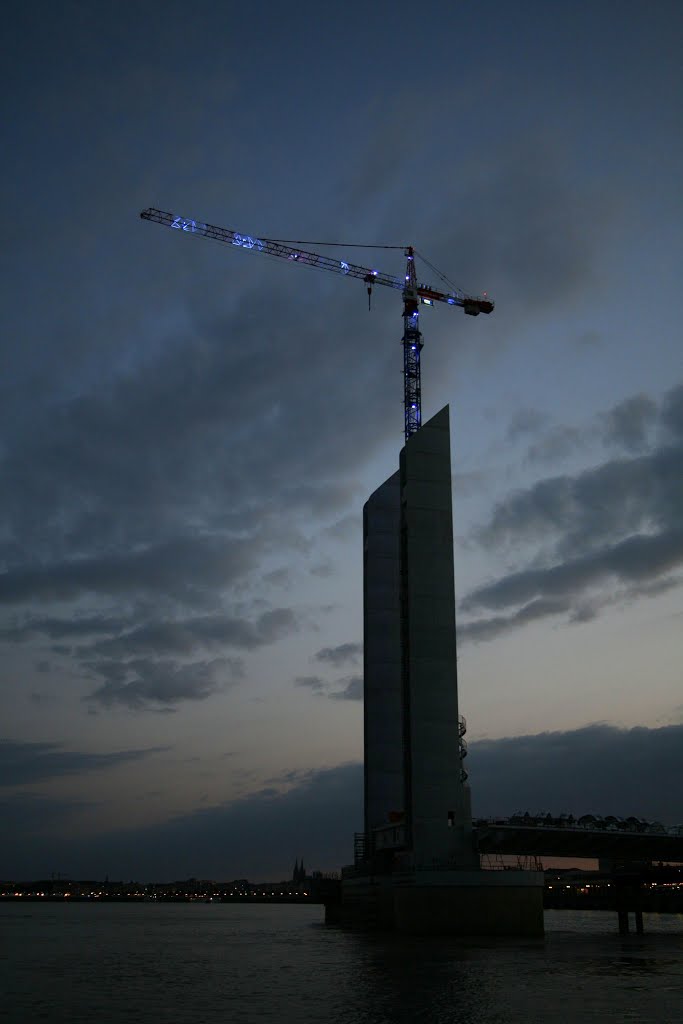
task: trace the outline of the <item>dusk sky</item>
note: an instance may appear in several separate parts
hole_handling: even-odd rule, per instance
[[[352,832],[362,825],[362,505],[397,465],[403,434],[400,292],[376,287],[369,313],[364,283],[165,229],[138,218],[150,206],[259,237],[350,243],[333,254],[400,276],[405,263],[401,251],[351,249],[350,244],[413,245],[462,289],[495,299],[493,315],[473,318],[446,304],[423,310],[423,415],[451,406],[460,708],[467,719],[474,814],[509,814],[517,810],[634,815],[683,822],[683,386],[681,4],[674,1],[343,3],[11,2],[3,18],[4,288],[0,391],[0,876],[282,878],[301,855],[310,869],[335,870],[352,859]],[[418,278],[440,284],[424,264]]]

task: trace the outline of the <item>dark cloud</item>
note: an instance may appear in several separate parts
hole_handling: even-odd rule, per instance
[[[536,441],[529,446],[527,453],[528,460],[532,463],[554,462],[588,446],[589,436],[585,430],[570,426],[556,426],[549,429]]]
[[[476,533],[482,545],[518,547],[522,542],[538,548],[531,566],[511,572],[466,594],[461,606],[464,611],[480,608],[498,610],[521,606],[512,615],[465,623],[459,628],[462,638],[483,640],[547,615],[567,613],[573,622],[589,621],[603,605],[655,594],[677,585],[676,570],[683,565],[683,442],[674,437],[683,418],[678,409],[683,405],[683,387],[668,392],[659,406],[642,394],[618,404],[603,417],[604,440],[635,450],[645,443],[646,431],[658,424],[667,440],[647,453],[614,459],[580,473],[543,479],[497,503],[489,522]],[[615,593],[589,594],[592,589],[616,585],[623,589]],[[541,542],[547,542],[545,550],[537,551]]]
[[[310,689],[314,694],[324,694],[327,684],[321,677],[313,675],[308,676],[299,676],[294,681],[296,686]]]
[[[3,821],[9,823],[14,831],[13,843],[18,845],[35,842],[37,846],[46,846],[44,839],[47,830],[51,830],[54,836],[64,835],[65,826],[70,827],[73,820],[97,805],[93,802],[73,800],[64,798],[48,797],[28,792],[22,792],[15,795],[0,796],[0,815]],[[54,863],[50,862],[39,873],[45,877],[54,869]],[[28,877],[20,867],[13,872],[15,879]]]
[[[351,662],[356,663],[362,654],[363,648],[363,644],[356,642],[348,642],[332,647],[327,647],[320,650],[315,654],[315,660],[330,664],[335,667]]]
[[[123,372],[114,368],[83,396],[56,400],[36,412],[36,423],[16,425],[6,438],[6,456],[0,467],[0,513],[8,526],[16,570],[35,568],[24,564],[31,552],[52,568],[103,549],[145,548],[156,537],[169,544],[194,521],[200,536],[230,527],[251,534],[270,520],[281,541],[286,538],[288,519],[297,512],[320,517],[339,510],[353,493],[343,475],[386,434],[384,419],[391,397],[376,386],[394,350],[375,348],[341,394],[336,384],[346,368],[346,321],[314,305],[292,333],[285,310],[299,305],[280,278],[267,305],[261,301],[264,282],[272,277],[270,264],[262,260],[253,294],[235,316],[229,302],[192,308],[193,326],[186,337],[172,336],[163,348],[152,347]],[[370,385],[379,397],[368,410],[372,423],[350,414]],[[181,246],[189,240],[158,231],[155,249]],[[280,308],[287,345],[273,337],[272,305]],[[214,252],[214,259],[230,267],[237,254]],[[338,430],[339,417],[349,425],[343,433]],[[308,358],[312,348],[319,354],[314,364]],[[279,267],[286,280],[292,269]]]
[[[280,776],[258,792],[232,803],[203,809],[159,825],[87,839],[52,840],[49,851],[15,825],[15,815],[26,814],[22,805],[7,808],[5,840],[0,849],[0,877],[39,877],[52,871],[56,858],[77,877],[112,875],[141,879],[170,879],[192,875],[223,880],[247,875],[254,880],[289,878],[293,858],[304,854],[307,865],[333,871],[352,860],[353,833],[362,827],[363,768],[359,763]],[[571,731],[470,742],[468,763],[475,815],[509,815],[525,809],[555,813],[632,815],[669,824],[680,822],[683,785],[683,725],[625,730],[599,724]],[[32,815],[37,828],[41,827],[37,815]]]
[[[661,417],[661,424],[668,433],[675,438],[679,439],[683,439],[683,384],[681,384],[666,394],[662,404]]]
[[[657,414],[657,406],[653,399],[646,395],[640,394],[624,400],[612,408],[604,417],[604,435],[608,443],[613,443],[626,450],[637,451],[644,447],[648,439],[648,428],[654,424]]]
[[[283,567],[272,571],[264,575],[263,579],[266,583],[287,588],[291,582],[291,571],[288,569]]]
[[[558,551],[576,552],[622,535],[640,530],[672,526],[678,522],[683,504],[683,445],[672,445],[639,457],[613,460],[573,476],[558,476],[542,480],[498,503],[488,524],[479,531],[478,538],[485,544],[516,543],[551,536],[559,537]]]
[[[457,625],[458,641],[462,643],[487,641],[514,629],[548,617],[564,615],[569,623],[580,624],[592,621],[606,608],[612,606],[623,607],[641,598],[655,597],[683,585],[683,578],[674,576],[667,578],[629,585],[611,593],[589,594],[574,594],[564,598],[543,597],[532,600],[509,615],[495,615]]]
[[[21,642],[41,635],[53,640],[81,639],[85,637],[93,637],[101,634],[108,635],[115,634],[131,626],[130,619],[103,615],[96,616],[78,616],[73,618],[41,617],[27,617],[19,624],[0,630],[0,640],[7,642]],[[36,662],[35,669],[46,673],[50,668],[49,661]]]
[[[129,605],[157,601],[176,606],[107,633],[89,654],[78,647],[78,657],[181,657],[201,648],[220,651],[220,626],[199,625],[197,613],[216,614],[233,587],[263,589],[286,581],[258,573],[265,555],[311,544],[305,534],[343,539],[353,524],[346,514],[357,489],[358,473],[388,439],[401,437],[395,407],[401,391],[387,386],[398,371],[394,344],[367,346],[349,375],[348,337],[368,335],[364,290],[320,279],[304,270],[216,247],[139,221],[133,247],[129,227],[106,221],[108,252],[127,297],[125,315],[116,301],[107,316],[74,300],[90,290],[99,296],[106,267],[85,259],[70,265],[81,290],[67,289],[70,301],[50,293],[52,347],[60,355],[33,377],[34,352],[24,356],[16,372],[31,389],[31,417],[17,401],[2,405],[3,458],[0,462],[1,603],[7,607],[87,601],[93,637],[106,601]],[[474,190],[474,202],[460,203],[461,178],[445,181],[444,200],[464,210],[457,222],[435,214],[435,253],[467,252],[474,285],[482,274],[500,276],[511,297],[534,294],[534,305],[560,303],[591,275],[591,260],[609,205],[604,196],[577,194],[558,140],[530,135],[494,143],[489,176],[471,168],[465,187]],[[405,102],[384,111],[380,138],[368,102],[365,151],[355,156],[331,218],[347,225],[352,202],[354,220],[366,231],[405,207],[406,167],[415,158],[402,144]],[[395,338],[396,296],[385,290],[373,303],[372,333]],[[258,625],[235,621],[224,644],[253,650],[261,641]],[[70,254],[84,251],[68,216],[56,233]],[[161,693],[160,684],[138,680],[126,694]],[[321,287],[325,296],[302,311],[302,290]],[[184,693],[184,666],[166,666],[179,683],[165,692]],[[418,213],[405,231],[430,231]],[[392,167],[392,195],[378,167]],[[65,627],[56,648],[70,656]],[[112,697],[111,680],[106,680],[97,700]],[[433,367],[454,358],[444,346]],[[92,322],[99,323],[96,348],[92,342]],[[99,188],[89,201],[100,206]]]
[[[339,519],[324,529],[324,534],[334,540],[342,542],[358,536],[361,529],[361,524],[358,516],[354,515],[348,515]]]
[[[582,347],[589,348],[594,348],[601,344],[603,340],[603,336],[598,332],[592,329],[587,329],[578,335],[575,339],[576,344]]]
[[[290,789],[292,785],[300,785],[311,781],[317,773],[318,769],[291,769],[279,773],[276,775],[265,780],[265,783],[270,787],[269,792],[274,793],[281,793],[286,789]]]
[[[416,170],[417,164],[416,154],[405,147],[405,117],[420,120],[424,130],[429,122],[438,130],[434,120],[434,112],[418,98],[415,92],[404,88],[399,92],[400,101],[387,105],[385,96],[371,96],[356,114],[358,124],[364,123],[367,127],[365,132],[357,132],[357,138],[360,143],[341,189],[341,212],[344,217],[357,217],[359,211],[366,211],[374,220],[377,216],[377,211],[400,202],[406,191],[406,176],[411,177],[410,169]],[[398,244],[405,240],[398,238]]]
[[[457,625],[458,642],[479,642],[489,640],[511,630],[544,618],[570,612],[571,604],[567,599],[539,598],[529,602],[510,616],[495,616]]]
[[[474,496],[482,492],[486,486],[487,474],[478,470],[467,472],[457,472],[452,475],[453,493],[460,500]]]
[[[70,601],[85,593],[119,597],[140,592],[150,594],[160,593],[177,598],[190,605],[204,605],[212,600],[213,593],[231,584],[253,566],[259,544],[255,541],[248,542],[227,538],[197,536],[176,538],[160,544],[151,544],[138,551],[127,551],[105,556],[94,556],[69,559],[51,564],[10,569],[0,576],[0,603],[9,604]]]
[[[516,411],[513,415],[508,426],[506,436],[508,441],[514,441],[528,434],[535,434],[548,423],[548,414],[536,409],[527,408],[523,408]]]
[[[38,691],[34,691],[29,694],[30,701],[37,705],[53,705],[59,703],[59,698],[54,694],[43,693]]]
[[[492,280],[496,282],[496,299],[505,312],[506,326],[536,315],[541,310],[566,308],[586,286],[594,285],[598,256],[623,201],[618,188],[612,191],[600,184],[579,186],[569,170],[571,159],[565,140],[551,130],[519,135],[513,140],[504,136],[490,145],[486,174],[481,174],[478,162],[469,175],[464,167],[454,181],[449,169],[444,168],[443,201],[459,209],[458,219],[444,218],[431,226],[430,256],[440,267],[452,264],[452,253],[467,253],[469,282],[459,282],[466,288],[482,290]]]
[[[84,698],[104,706],[122,705],[132,710],[156,710],[160,706],[165,709],[171,708],[185,701],[202,701],[224,690],[235,683],[242,675],[242,665],[240,661],[225,658],[181,664],[166,660],[136,658],[126,662],[99,660],[93,666],[98,674],[107,680]]]
[[[185,700],[204,700],[240,679],[244,674],[243,658],[226,655],[229,650],[251,651],[276,642],[281,637],[299,628],[297,616],[290,608],[276,608],[263,612],[252,621],[220,614],[181,619],[151,620],[136,627],[119,631],[133,620],[105,616],[70,619],[64,618],[34,618],[3,632],[3,639],[25,640],[36,634],[70,639],[110,632],[115,634],[71,649],[67,644],[52,644],[52,650],[64,657],[75,656],[82,670],[90,677],[94,674],[104,678],[104,683],[87,696],[102,705],[123,704],[132,708],[152,707],[156,704],[175,705]],[[223,654],[212,661],[186,660],[204,652]]]
[[[480,151],[476,159],[462,161],[456,176],[447,162],[436,162],[429,171],[430,187],[439,196],[442,209],[458,210],[457,218],[410,205],[410,183],[419,172],[413,152],[406,153],[402,131],[406,106],[414,104],[413,96],[405,98],[389,119],[382,103],[383,131],[377,134],[372,103],[362,115],[372,120],[371,142],[356,157],[352,179],[358,185],[353,192],[354,205],[362,210],[368,222],[377,224],[376,237],[394,238],[397,224],[404,238],[430,238],[429,259],[442,268],[454,267],[454,254],[466,254],[467,280],[458,273],[455,283],[466,290],[480,292],[495,282],[496,298],[505,315],[506,330],[549,309],[566,309],[586,287],[594,288],[600,254],[624,200],[618,188],[579,180],[570,170],[573,158],[565,137],[552,129],[500,134],[487,140],[485,157]],[[441,131],[431,103],[421,103],[417,115],[421,123],[433,123],[435,133]],[[430,367],[447,364],[447,353],[430,351]],[[376,175],[379,165],[391,167],[389,177]],[[462,332],[464,345],[480,335]],[[503,325],[492,327],[494,337]]]
[[[352,859],[353,831],[362,827],[362,767],[356,763],[314,771],[283,792],[280,780],[237,802],[200,810],[151,828],[109,834],[100,838],[76,842],[68,839],[52,841],[48,853],[24,838],[24,832],[13,833],[0,850],[0,877],[46,876],[53,868],[56,857],[74,876],[97,877],[107,872],[128,878],[149,879],[171,879],[191,875],[227,880],[247,874],[253,879],[276,880],[290,877],[292,860],[304,854],[308,867],[335,870]]]
[[[334,568],[332,563],[328,561],[324,562],[318,563],[310,567],[309,572],[311,575],[322,579],[330,578],[334,572]]]
[[[170,251],[169,260],[186,272],[196,258],[196,273],[188,273],[180,309],[163,285],[168,308],[159,312],[162,338],[132,331],[109,338],[110,323],[102,324],[96,373],[74,377],[58,367],[27,418],[2,408],[3,446],[0,468],[0,602],[7,609],[2,640],[40,645],[42,636],[54,640],[53,652],[103,677],[89,697],[96,705],[170,709],[183,700],[206,699],[237,676],[235,658],[209,669],[201,654],[256,650],[299,628],[292,609],[268,609],[256,618],[222,613],[241,597],[250,608],[274,586],[288,585],[288,569],[261,570],[267,556],[311,549],[306,530],[317,538],[330,517],[338,523],[355,490],[356,469],[400,422],[388,414],[394,400],[381,384],[396,353],[392,345],[373,347],[341,395],[337,384],[349,368],[345,340],[367,315],[360,287],[354,314],[337,315],[349,306],[349,294],[313,305],[302,319],[300,294],[291,292],[286,264],[273,272],[265,259],[255,271],[236,271],[231,298],[221,283],[213,303],[197,299],[207,258],[222,269],[249,259],[245,254],[188,248],[173,233],[138,224],[150,251]],[[369,393],[377,395],[364,417],[351,416]],[[41,614],[41,604],[54,606],[56,615]],[[15,617],[31,606],[31,619]]]
[[[605,724],[596,724],[568,732],[553,732],[497,740],[470,742],[468,762],[475,815],[508,814],[527,809],[533,813],[543,809],[555,813],[632,815],[676,825],[681,819],[680,794],[683,790],[683,724],[653,729],[643,728],[621,729]]]
[[[636,536],[578,559],[571,560],[542,569],[530,569],[511,574],[495,582],[473,590],[462,602],[463,609],[468,610],[479,607],[502,608],[540,598],[560,599],[578,596],[584,589],[610,579],[631,584],[641,582],[646,585],[654,578],[672,571],[683,564],[683,528],[664,532],[651,536]]]
[[[4,787],[40,782],[70,775],[76,775],[105,769],[124,763],[141,760],[154,754],[166,751],[169,747],[160,747],[104,753],[88,753],[65,750],[62,744],[39,742],[17,742],[0,740],[0,784]]]
[[[175,621],[166,620],[147,623],[113,638],[106,639],[80,649],[80,654],[85,657],[129,657],[135,655],[172,655],[187,656],[198,650],[212,650],[230,648],[251,650],[273,643],[282,636],[299,628],[295,613],[291,609],[280,608],[264,612],[254,621],[221,615],[213,615]]]
[[[536,439],[528,446],[527,457],[531,463],[553,462],[579,451],[585,451],[598,440],[606,445],[630,454],[638,453],[648,447],[652,430],[663,412],[649,395],[637,394],[618,403],[605,413],[598,415],[595,422],[581,426],[556,424],[550,425],[548,415],[537,410],[521,410],[513,416],[507,436],[511,441],[525,433],[536,434]]]
[[[352,676],[345,679],[339,680],[337,684],[343,684],[343,689],[332,691],[328,695],[331,699],[338,700],[363,701],[363,676]]]
[[[0,606],[7,610],[0,637],[8,642],[27,641],[43,655],[42,637],[52,640],[52,653],[102,677],[89,698],[94,705],[171,710],[184,700],[206,699],[237,677],[236,660],[223,658],[224,672],[202,656],[256,650],[299,628],[294,610],[269,608],[257,617],[223,612],[240,600],[252,610],[273,586],[288,585],[288,569],[263,570],[264,561],[292,549],[309,553],[330,519],[338,523],[355,492],[355,471],[400,423],[390,413],[394,398],[382,384],[396,353],[392,345],[372,347],[341,394],[337,383],[348,371],[347,338],[367,315],[361,288],[350,314],[348,294],[311,306],[304,319],[287,280],[293,269],[261,261],[259,271],[236,273],[234,294],[228,299],[221,284],[216,302],[195,301],[207,257],[223,268],[249,256],[183,248],[184,240],[139,224],[152,250],[179,253],[168,258],[187,269],[196,258],[197,273],[188,275],[181,310],[172,302],[161,318],[163,338],[109,339],[107,323],[98,342],[98,372],[74,380],[56,367],[52,387],[47,380],[29,418],[12,414],[2,405],[3,449],[0,463]],[[363,417],[351,416],[370,392],[377,396]],[[377,310],[374,326],[387,317]]]
[[[340,678],[333,684],[317,675],[297,677],[294,681],[296,686],[308,688],[317,696],[324,696],[334,700],[350,700],[355,701],[363,699],[363,676],[351,676]],[[332,689],[333,685],[342,689]]]

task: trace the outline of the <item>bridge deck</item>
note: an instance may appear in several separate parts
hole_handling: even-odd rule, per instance
[[[668,833],[640,832],[579,827],[557,827],[538,825],[524,825],[477,820],[475,824],[475,832],[480,853],[485,854],[594,858],[623,862],[654,861],[683,862],[683,836]]]

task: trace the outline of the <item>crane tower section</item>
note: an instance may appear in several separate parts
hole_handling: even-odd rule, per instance
[[[413,248],[409,246],[406,250],[407,263],[403,293],[404,305],[403,319],[404,329],[402,342],[404,353],[404,431],[406,440],[421,427],[421,393],[420,356],[423,345],[422,337],[419,327],[419,297]]]

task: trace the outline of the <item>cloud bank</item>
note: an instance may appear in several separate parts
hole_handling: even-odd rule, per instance
[[[475,533],[478,544],[506,553],[528,550],[527,564],[469,592],[460,603],[463,613],[495,612],[492,616],[464,620],[459,633],[464,640],[486,640],[541,618],[562,615],[574,622],[587,621],[610,603],[651,595],[680,584],[678,572],[683,566],[683,385],[670,390],[658,405],[642,394],[621,402],[602,417],[604,441],[629,451],[580,473],[541,479],[528,488],[513,493],[496,505],[488,522]],[[656,440],[648,442],[647,429],[656,430]],[[534,423],[527,415],[524,424]],[[649,451],[640,451],[649,442]]]
[[[255,880],[287,878],[294,858],[303,856],[309,867],[333,871],[352,859],[353,832],[362,829],[363,769],[354,762],[273,779],[266,788],[240,800],[180,816],[160,825],[74,841],[64,836],[51,842],[49,854],[32,835],[40,832],[42,818],[52,830],[58,816],[46,814],[50,800],[6,799],[5,804],[6,840],[0,853],[0,877],[49,874],[57,856],[65,871],[86,877],[175,878],[193,876],[224,880],[247,875]],[[634,816],[675,824],[681,820],[680,794],[683,790],[683,725],[623,730],[600,723],[576,730],[471,742],[468,764],[475,816],[511,815],[517,811]],[[83,754],[64,754],[62,759],[40,745],[27,745],[24,751],[9,751],[10,763],[20,764],[14,778],[18,782],[57,777],[75,768]],[[114,754],[112,758],[147,756],[137,750],[129,755]],[[87,760],[90,767],[106,767]]]

